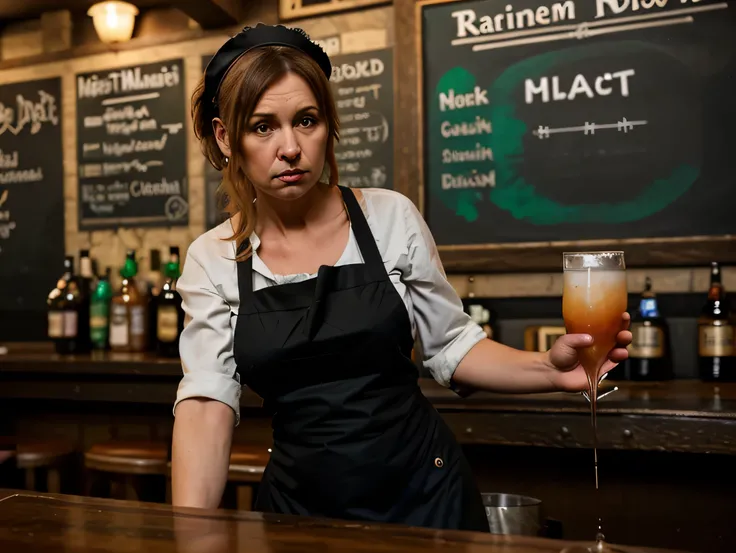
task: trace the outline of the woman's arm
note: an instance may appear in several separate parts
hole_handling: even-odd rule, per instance
[[[554,370],[548,364],[544,353],[517,350],[486,338],[476,344],[459,363],[453,375],[453,384],[461,389],[478,389],[506,393],[530,393],[551,391],[556,389],[552,379]]]
[[[234,412],[230,407],[218,401],[201,398],[193,398],[182,401],[177,407],[173,433],[172,454],[172,505],[215,509],[219,506],[227,479],[234,422]]]
[[[579,391],[586,390],[588,386],[586,373],[578,362],[578,349],[592,345],[591,336],[584,334],[569,334],[559,338],[548,352],[541,353],[517,350],[490,340],[482,340],[475,345],[459,363],[453,376],[453,382],[461,389],[479,389],[499,392],[516,393],[526,393],[560,391]],[[629,323],[629,315],[625,313],[622,316],[622,328],[617,337],[617,345],[611,352],[600,372],[602,376],[628,357],[626,346],[631,342],[631,333],[627,330]]]
[[[204,235],[190,246],[181,277],[177,284],[186,318],[179,345],[184,376],[179,385],[174,411],[175,419],[172,446],[172,505],[215,509],[219,506],[227,478],[233,429],[238,424],[241,389],[234,359],[230,306],[210,279],[209,274],[228,274],[229,267],[223,254],[217,250],[218,243]]]
[[[587,377],[578,362],[577,350],[592,344],[591,337],[583,334],[566,335],[557,340],[549,352],[541,353],[518,350],[488,339],[480,327],[463,311],[462,302],[446,278],[434,240],[425,222],[412,202],[407,199],[405,203],[405,230],[407,238],[407,263],[402,269],[402,278],[410,294],[414,310],[414,319],[425,354],[424,362],[438,382],[446,386],[452,386],[461,394],[477,389],[508,393],[526,393],[556,391],[579,391],[587,389]],[[610,352],[609,357],[601,372],[605,373],[627,357],[626,347],[631,341],[631,333],[627,331],[630,316],[622,313],[622,329],[617,338],[618,345]]]

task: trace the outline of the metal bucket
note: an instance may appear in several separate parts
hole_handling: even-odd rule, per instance
[[[495,534],[537,536],[544,535],[545,526],[542,511],[542,501],[528,496],[498,493],[482,494],[483,502],[491,533]]]

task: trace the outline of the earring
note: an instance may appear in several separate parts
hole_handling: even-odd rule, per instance
[[[227,166],[229,163],[229,157],[225,156],[224,161],[225,159],[225,165]]]

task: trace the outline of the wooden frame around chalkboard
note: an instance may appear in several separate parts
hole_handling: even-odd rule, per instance
[[[279,0],[279,18],[282,20],[290,20],[299,18],[312,17],[319,15],[325,15],[353,9],[377,6],[383,4],[390,4],[392,0],[325,0],[318,4],[302,6],[302,0]]]
[[[624,250],[628,267],[662,267],[706,265],[713,261],[729,264],[736,263],[736,235],[707,235],[660,238],[648,237],[623,239],[472,244],[442,245],[437,246],[446,272],[472,272],[477,273],[560,270],[562,265],[562,251],[573,251]],[[439,4],[459,3],[465,0],[418,0],[414,5],[415,56],[417,71],[416,95],[417,103],[417,143],[416,169],[418,173],[418,207],[421,213],[425,214],[425,182],[424,143],[425,139],[424,84],[422,41],[422,11],[424,7]]]

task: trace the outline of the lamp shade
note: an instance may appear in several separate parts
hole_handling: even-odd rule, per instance
[[[120,1],[104,1],[96,4],[90,7],[87,13],[92,18],[95,29],[101,41],[107,43],[124,42],[130,40],[132,36],[135,22],[135,18],[139,11],[137,7],[129,3]]]

